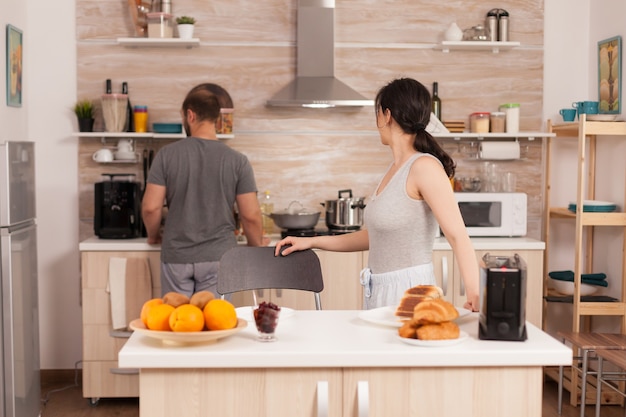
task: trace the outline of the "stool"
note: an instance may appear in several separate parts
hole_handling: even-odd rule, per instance
[[[582,375],[581,404],[581,409],[580,416],[584,417],[584,412],[586,400],[586,396],[587,374],[596,374],[596,372],[589,372],[588,367],[589,353],[599,350],[626,350],[626,335],[620,334],[604,333],[564,332],[560,331],[556,334],[562,338],[563,343],[568,342],[577,347],[581,350],[583,356],[576,356],[572,359],[582,359],[582,364],[581,368],[571,366],[577,371],[581,371]],[[558,414],[561,415],[562,407],[563,375],[564,369],[561,365],[559,369],[558,396]],[[574,373],[572,372],[572,382]]]
[[[598,383],[597,390],[595,412],[595,416],[600,417],[601,397],[602,384],[605,384],[626,399],[626,393],[624,392],[617,386],[610,384],[609,381],[626,381],[626,352],[622,350],[598,350],[595,352],[598,359],[598,364],[597,379]],[[623,371],[611,372],[603,372],[603,361],[607,361],[615,365]]]

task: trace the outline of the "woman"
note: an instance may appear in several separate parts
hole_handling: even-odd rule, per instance
[[[431,114],[431,99],[429,91],[420,83],[408,77],[392,81],[378,92],[375,102],[376,122],[382,143],[391,149],[393,161],[372,195],[364,211],[364,229],[353,233],[334,236],[318,236],[309,238],[287,237],[276,244],[276,256],[284,245],[292,245],[281,252],[284,256],[295,251],[311,248],[343,252],[369,250],[368,267],[361,272],[361,283],[364,287],[364,305],[366,309],[397,305],[406,289],[418,285],[436,285],[432,262],[432,253],[437,223],[441,228],[452,248],[466,288],[467,300],[464,307],[473,311],[479,310],[479,270],[476,256],[459,210],[449,179],[454,175],[455,163],[426,130]]]

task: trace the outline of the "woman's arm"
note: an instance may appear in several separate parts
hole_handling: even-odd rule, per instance
[[[423,157],[418,159],[412,168],[409,187],[412,183],[421,197],[425,200],[433,212],[452,249],[465,285],[467,300],[465,307],[474,311],[479,311],[479,268],[475,252],[468,234],[451,186],[443,168],[434,158]]]
[[[281,254],[284,256],[296,251],[314,248],[317,249],[340,252],[348,252],[368,250],[369,248],[368,230],[360,230],[355,232],[339,235],[307,237],[287,237],[283,239],[276,244],[275,255]],[[284,249],[281,253],[281,247],[287,245],[292,245]]]

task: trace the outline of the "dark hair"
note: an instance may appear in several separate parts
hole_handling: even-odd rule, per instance
[[[443,149],[434,138],[426,129],[429,123],[431,114],[431,96],[427,89],[416,80],[408,78],[401,78],[392,81],[380,89],[375,100],[376,107],[384,111],[389,109],[393,118],[405,133],[415,135],[413,146],[415,150],[433,155],[441,162],[448,177],[454,176],[456,165],[453,159]]]
[[[206,89],[194,87],[187,95],[182,104],[182,110],[186,113],[187,110],[192,110],[197,116],[199,121],[205,121],[216,122],[220,113],[220,105],[217,96]]]

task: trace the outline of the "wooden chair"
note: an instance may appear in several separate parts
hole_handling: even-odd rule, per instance
[[[626,350],[626,335],[622,334],[586,332],[566,332],[560,331],[556,334],[562,338],[563,343],[569,343],[581,351],[581,356],[574,356],[574,362],[572,366],[571,385],[570,391],[572,398],[571,405],[576,405],[575,399],[578,376],[579,371],[581,374],[581,407],[580,416],[584,417],[586,399],[587,375],[597,375],[596,371],[589,371],[589,360],[596,360],[595,352],[602,350]],[[560,365],[559,370],[558,393],[558,414],[560,415],[562,410],[563,378],[564,367]],[[580,365],[576,362],[583,360]]]
[[[220,261],[217,282],[217,291],[222,296],[236,292],[252,290],[269,289],[287,289],[307,291],[313,292],[316,309],[322,310],[320,294],[324,287],[323,280],[319,258],[312,250],[298,251],[285,256],[274,256],[275,247],[257,247],[239,246],[231,249],[224,254]]]

